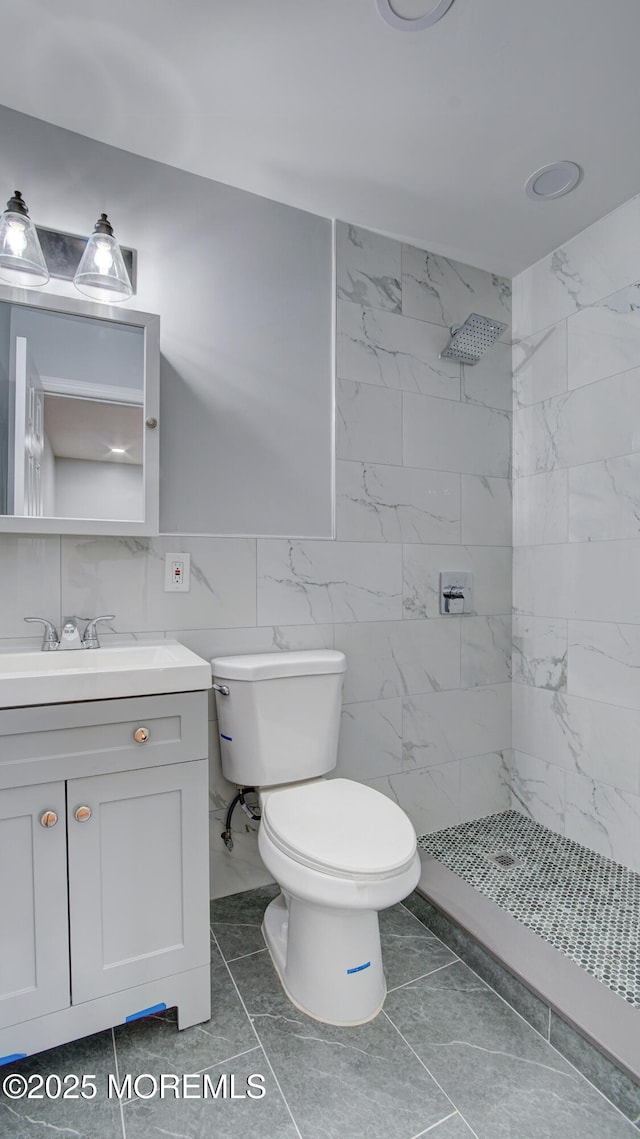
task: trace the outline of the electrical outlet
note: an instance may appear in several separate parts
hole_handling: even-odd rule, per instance
[[[190,588],[190,554],[183,552],[167,552],[165,556],[165,577],[164,592],[188,592]]]

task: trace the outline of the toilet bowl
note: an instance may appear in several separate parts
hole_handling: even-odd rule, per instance
[[[415,888],[420,872],[415,833],[405,813],[378,791],[346,779],[316,781],[264,794],[258,845],[263,862],[282,890],[281,896],[269,904],[264,916],[263,935],[284,989],[294,1004],[313,1018],[336,1025],[356,1025],[374,1018],[382,1007],[387,992],[381,958],[378,912],[398,902]]]
[[[292,1003],[315,1019],[335,1025],[356,1025],[372,1019],[381,1009],[386,994],[377,912],[400,901],[415,888],[421,873],[414,828],[403,810],[380,792],[352,780],[323,778],[336,764],[342,681],[346,663],[343,653],[321,650],[213,659],[212,666],[218,711],[223,772],[229,781],[258,788],[263,812],[257,840],[262,860],[283,892],[265,910],[262,932],[280,980]]]

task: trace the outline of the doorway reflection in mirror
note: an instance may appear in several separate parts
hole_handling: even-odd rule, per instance
[[[144,329],[133,325],[0,302],[0,513],[25,517],[130,520],[144,520],[143,451],[144,447]]]

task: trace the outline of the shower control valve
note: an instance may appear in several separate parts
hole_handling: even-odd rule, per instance
[[[473,612],[472,605],[472,574],[465,572],[441,572],[440,577],[440,614],[445,615],[461,615]]]
[[[464,612],[464,593],[459,590],[452,589],[444,594],[444,600],[445,612],[451,614],[457,613],[460,614]]]

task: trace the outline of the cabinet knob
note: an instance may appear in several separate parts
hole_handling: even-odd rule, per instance
[[[142,744],[146,743],[148,741],[150,734],[149,729],[145,727],[140,727],[135,730],[134,734],[134,738],[137,743]]]
[[[52,810],[45,810],[40,817],[40,824],[44,827],[50,827],[55,826],[58,820],[58,814]]]
[[[91,808],[86,805],[82,805],[77,807],[74,813],[74,817],[78,822],[82,822],[86,821],[91,818],[92,813]]]

